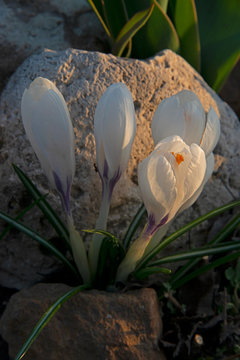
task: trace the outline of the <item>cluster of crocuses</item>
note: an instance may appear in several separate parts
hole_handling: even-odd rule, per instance
[[[134,270],[139,260],[159,242],[165,233],[168,226],[175,216],[193,204],[200,194],[205,184],[213,172],[214,162],[213,150],[220,136],[220,125],[218,117],[212,107],[206,114],[197,96],[191,91],[184,90],[161,102],[154,115],[152,122],[152,133],[155,145],[153,152],[138,165],[138,181],[142,199],[148,212],[148,221],[140,236],[132,243],[119,266],[116,276],[116,281],[125,281]],[[75,169],[74,144],[74,136],[72,124],[67,106],[62,95],[53,83],[47,79],[38,77],[34,80],[23,95],[21,107],[23,123],[28,137],[45,173],[51,184],[59,193],[66,216],[70,237],[69,241],[72,248],[75,261],[84,283],[91,283],[95,278],[100,250],[103,238],[102,234],[94,233],[88,252],[79,233],[74,226],[70,205],[70,192]],[[96,153],[98,173],[102,183],[102,201],[98,218],[96,224],[96,229],[106,230],[107,220],[113,189],[127,166],[136,130],[136,124],[133,100],[127,86],[122,83],[116,83],[107,88],[97,104],[94,119],[94,133],[96,144]]]

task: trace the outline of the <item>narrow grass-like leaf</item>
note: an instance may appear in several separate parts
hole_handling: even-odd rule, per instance
[[[35,240],[43,246],[50,252],[54,255],[72,271],[72,273],[79,278],[79,275],[74,265],[56,248],[45,239],[37,233],[23,224],[8,215],[3,213],[4,212],[0,212],[0,218],[18,230],[24,233],[30,237]]]
[[[212,269],[214,269],[229,262],[231,262],[240,257],[240,251],[239,251],[227,255],[220,258],[193,271],[188,274],[172,284],[171,283],[171,288],[174,290],[182,286],[189,281],[207,272]]]
[[[54,315],[61,307],[64,303],[79,292],[82,291],[89,289],[91,287],[88,285],[82,285],[72,289],[62,296],[56,301],[54,303],[45,313],[36,325],[33,330],[29,337],[17,355],[15,359],[15,360],[19,360],[22,359],[32,344],[38,336],[43,329],[51,319]]]
[[[66,227],[56,213],[52,208],[45,198],[43,198],[41,202],[40,200],[37,204],[40,209],[51,224],[54,228],[57,233],[65,242],[65,244],[70,252],[71,252],[71,248],[69,242],[69,233]],[[37,188],[23,171],[18,167],[14,164],[12,164],[14,170],[25,187],[29,193],[35,201],[42,197],[42,195],[38,189]]]
[[[182,235],[191,229],[195,227],[204,221],[209,219],[222,213],[230,209],[235,207],[240,206],[240,200],[237,200],[213,210],[204,215],[203,215],[184,226],[166,238],[149,253],[140,260],[136,268],[136,270],[140,270],[141,268],[145,267],[147,263],[163,249],[169,244]]]
[[[163,273],[168,275],[171,274],[171,270],[167,268],[159,267],[154,267],[150,266],[152,267],[147,267],[142,269],[138,271],[133,273],[134,276],[138,279],[142,280],[149,276],[153,274],[159,273]]]
[[[213,244],[217,244],[221,242],[227,238],[236,228],[240,223],[240,213],[232,218],[224,227],[221,231],[219,231],[217,235],[208,243],[209,245]],[[189,261],[171,276],[171,278],[169,282],[172,283],[176,281],[182,277],[194,267],[201,259],[202,258],[197,258],[199,259],[193,259]]]
[[[15,218],[15,220],[19,220],[28,212],[35,206],[37,205],[39,201],[40,201],[44,198],[46,198],[48,194],[44,194],[46,195],[43,195],[37,200],[33,202],[27,207],[20,212]],[[13,226],[12,225],[8,225],[2,232],[0,235],[0,240],[8,233]]]
[[[123,248],[120,244],[108,237],[105,237],[102,242],[99,254],[98,265],[96,275],[95,284],[96,288],[105,290],[108,286],[113,285],[116,275],[117,269],[120,263],[125,255],[125,252]]]
[[[114,45],[112,49],[112,52],[114,55],[121,56],[126,47],[129,42],[138,31],[148,20],[153,12],[154,4],[148,9],[143,11],[141,11],[137,12],[125,25],[120,32],[118,36],[115,41]]]
[[[106,230],[94,229],[82,229],[81,231],[89,233],[98,234],[102,235],[111,239],[119,243],[120,242],[119,239],[109,232],[105,231]]]
[[[186,252],[180,252],[176,254],[170,255],[157,260],[149,264],[149,268],[151,266],[155,267],[163,264],[181,261],[187,260],[193,258],[214,255],[218,254],[222,252],[228,252],[238,250],[240,249],[240,242],[232,241],[230,242],[208,246],[203,247],[199,249],[193,249]]]
[[[125,236],[123,240],[123,246],[126,250],[128,248],[131,241],[136,231],[139,227],[141,223],[144,216],[145,215],[147,214],[146,208],[145,208],[144,204],[142,204],[129,226]]]
[[[89,3],[97,16],[109,38],[111,38],[111,33],[109,29],[104,20],[103,15],[103,9],[100,1],[92,0],[88,0]],[[98,8],[95,3],[99,3],[99,4]]]

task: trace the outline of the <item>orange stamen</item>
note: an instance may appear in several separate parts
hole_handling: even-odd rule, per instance
[[[176,153],[172,152],[171,153],[175,158],[178,165],[180,165],[180,163],[184,161],[184,159],[183,155],[179,153],[175,154]]]

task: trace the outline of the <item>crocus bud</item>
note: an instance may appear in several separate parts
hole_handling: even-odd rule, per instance
[[[130,247],[118,270],[117,280],[124,281],[127,277],[135,268],[137,261],[141,259],[151,238],[159,228],[171,221],[178,211],[196,194],[201,187],[204,180],[206,169],[206,160],[204,151],[196,144],[189,146],[178,136],[171,136],[159,142],[152,153],[138,165],[138,180],[142,198],[148,213],[148,222],[144,232]]]
[[[96,144],[96,154],[98,171],[103,184],[103,192],[108,188],[110,197],[116,183],[127,166],[130,155],[132,144],[135,136],[136,126],[135,114],[132,96],[127,87],[127,86],[122,83],[117,83],[109,86],[100,99],[97,105],[94,118],[94,133]]]
[[[94,120],[94,132],[96,144],[96,152],[98,172],[102,183],[102,200],[99,215],[96,224],[96,229],[106,230],[107,220],[111,198],[114,187],[127,166],[136,130],[136,124],[134,106],[132,97],[126,85],[122,83],[116,83],[107,88],[97,104]],[[92,277],[94,278],[97,267],[99,253],[102,241],[102,235],[94,234],[89,250],[89,259],[92,272]]]
[[[71,212],[69,203],[70,189],[75,170],[74,143],[74,136],[73,129],[69,113],[64,99],[62,95],[53,83],[47,79],[38,77],[31,83],[29,88],[25,90],[22,98],[21,107],[22,118],[26,133],[35,152],[40,161],[42,167],[51,184],[59,193],[65,210],[69,216]]]
[[[152,134],[155,145],[160,141],[169,136],[176,135],[180,136],[186,144],[190,145],[195,143],[202,147],[207,157],[212,152],[218,141],[220,136],[220,124],[218,116],[212,107],[210,109],[207,116],[197,96],[192,91],[184,90],[175,95],[163,100],[159,105],[154,115],[152,122]]]

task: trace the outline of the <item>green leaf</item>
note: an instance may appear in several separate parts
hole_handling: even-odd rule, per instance
[[[219,231],[215,237],[208,243],[209,245],[213,244],[217,244],[221,242],[227,238],[237,227],[240,223],[240,213],[239,213],[231,219],[224,227],[221,231]],[[173,283],[177,281],[193,268],[201,259],[201,258],[197,259],[194,259],[189,261],[179,269],[179,270],[175,272],[171,278],[170,282]]]
[[[129,227],[123,240],[123,245],[125,249],[127,249],[136,231],[139,227],[143,219],[143,218],[147,213],[145,206],[142,204],[129,226]]]
[[[142,11],[136,13],[125,25],[120,32],[115,41],[112,50],[113,55],[121,56],[124,50],[129,42],[137,32],[146,23],[150,17],[153,11],[154,5],[152,5],[149,9]]]
[[[109,285],[113,285],[118,267],[120,263],[125,255],[125,252],[121,244],[108,237],[103,239],[99,255],[97,271],[96,275],[95,284],[96,288],[105,290]]]
[[[166,238],[149,253],[141,259],[141,260],[138,264],[136,270],[138,270],[145,266],[147,263],[163,249],[169,244],[182,235],[191,229],[195,227],[204,221],[209,219],[222,213],[230,209],[235,207],[240,206],[240,200],[237,200],[213,210],[204,215],[203,215],[186,225],[181,228]]]
[[[72,289],[62,296],[56,301],[54,303],[45,313],[36,325],[33,330],[29,337],[17,355],[15,359],[15,360],[19,360],[23,358],[23,357],[29,349],[32,344],[38,336],[43,329],[51,319],[54,315],[61,307],[64,303],[79,292],[91,288],[87,285],[82,285]]]
[[[157,1],[162,9],[164,13],[167,13],[168,5],[168,0],[157,0]]]
[[[76,276],[79,278],[79,275],[75,267],[62,253],[45,239],[31,229],[26,226],[8,215],[3,213],[4,212],[0,212],[0,219],[4,220],[6,222],[20,231],[31,237],[31,238],[35,240],[43,246],[50,252],[66,265],[74,274]]]
[[[37,188],[22,170],[14,164],[12,164],[14,170],[25,187],[34,200],[37,201],[37,205],[53,227],[59,236],[59,237],[63,239],[67,248],[71,253],[71,248],[69,242],[69,233],[67,229],[61,220],[56,213]],[[39,199],[42,198],[41,202]]]
[[[158,52],[164,49],[170,49],[177,52],[179,49],[179,41],[178,36],[174,27],[169,17],[165,14],[163,10],[159,4],[156,0],[147,1],[141,0],[132,0],[127,2],[126,3],[127,11],[130,16],[133,16],[136,6],[141,10],[144,10],[149,4],[155,4],[153,11],[149,19],[143,27],[136,34],[133,39],[133,44],[132,57],[139,58],[147,58],[154,55]]]
[[[44,198],[46,198],[48,194],[44,194],[46,195],[43,195],[37,200],[33,202],[27,207],[20,212],[15,218],[15,220],[19,220],[20,219],[35,206],[37,205],[39,201],[40,201]],[[8,233],[13,226],[12,225],[8,225],[2,232],[0,235],[0,240]]]
[[[199,27],[201,43],[201,52],[202,74],[205,79],[214,90],[219,91],[225,80],[240,56],[240,7],[239,0],[197,0],[196,3],[199,23]]]
[[[154,267],[150,266],[152,267],[147,267],[133,273],[134,276],[138,279],[142,280],[153,274],[159,273],[163,273],[168,275],[171,274],[171,270],[166,268],[160,267]]]
[[[88,0],[88,1],[95,13],[99,19],[103,27],[109,38],[111,38],[111,33],[107,25],[105,16],[104,11],[101,0]]]
[[[124,0],[113,0],[115,1],[110,0],[106,0],[104,1],[105,11],[105,16],[107,19],[108,28],[110,29],[111,35],[113,39],[116,39],[121,30],[127,22],[129,20],[128,15],[126,9]],[[137,13],[137,8],[136,11]]]
[[[171,6],[171,17],[175,26],[180,42],[180,54],[198,71],[200,71],[200,40],[198,26],[198,22],[196,8],[194,0],[174,0],[170,2]]]
[[[229,242],[215,245],[206,246],[198,249],[194,249],[184,252],[179,252],[176,254],[166,256],[149,264],[149,267],[153,266],[153,267],[167,263],[169,263],[187,260],[193,258],[214,255],[218,254],[222,252],[227,252],[234,251],[240,249],[240,242],[232,241],[233,242]]]
[[[119,239],[109,232],[105,231],[106,230],[94,229],[82,229],[81,231],[89,233],[98,234],[102,235],[108,238],[117,243],[119,243]]]
[[[225,264],[229,262],[231,262],[240,257],[240,251],[239,251],[227,255],[220,258],[191,272],[170,286],[174,290],[182,286],[189,281],[207,272],[212,269],[214,269]]]

